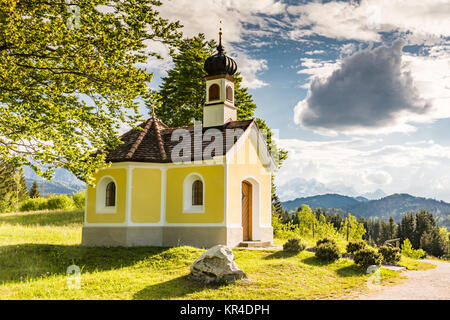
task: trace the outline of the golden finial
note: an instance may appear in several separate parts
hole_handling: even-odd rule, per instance
[[[155,118],[156,118],[156,116],[155,109],[156,109],[155,105],[152,105],[152,117]]]

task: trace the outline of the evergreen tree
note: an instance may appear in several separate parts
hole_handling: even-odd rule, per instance
[[[162,82],[159,92],[159,97],[152,92],[147,97],[147,105],[150,109],[153,105],[158,105],[157,116],[165,123],[171,127],[185,126],[193,123],[192,119],[200,120],[203,119],[203,107],[206,101],[206,84],[204,66],[205,60],[209,57],[215,54],[217,45],[214,40],[206,41],[204,34],[200,34],[191,38],[187,38],[180,41],[177,52],[172,54],[172,58],[174,63],[174,67],[168,71],[167,76],[162,78]],[[253,97],[248,93],[248,89],[241,86],[242,78],[239,72],[232,76],[235,80],[234,87],[235,101],[234,103],[237,108],[237,117],[239,120],[244,119],[248,119],[252,117],[256,106],[253,101]]]
[[[20,168],[17,169],[10,165],[6,162],[0,160],[0,212],[10,212],[16,209],[19,203],[24,200],[28,199],[27,187],[25,179],[23,175],[23,170]]]
[[[413,240],[415,243],[416,235],[415,231],[416,227],[416,224],[414,214],[411,212],[407,212],[403,217],[398,228],[398,234],[401,239],[402,243],[405,239],[409,239],[413,245]],[[420,246],[413,247],[414,249],[418,249],[419,247]]]
[[[389,239],[393,239],[396,238],[397,234],[397,226],[393,217],[391,215],[389,218],[389,224],[388,231]]]
[[[37,181],[35,180],[32,185],[30,189],[29,194],[30,198],[36,198],[40,197],[40,194],[38,186]]]
[[[423,234],[427,233],[431,235],[436,227],[436,223],[432,214],[423,209],[420,210],[420,211],[416,213],[416,219],[415,217],[416,224],[414,241],[411,239],[412,244],[414,248],[418,248],[421,247],[420,242]]]

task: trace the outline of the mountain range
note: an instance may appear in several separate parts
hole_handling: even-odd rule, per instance
[[[24,175],[28,188],[29,189],[34,181],[37,181],[40,194],[42,195],[51,194],[70,194],[75,193],[81,190],[85,189],[85,183],[76,178],[72,173],[65,169],[61,168],[56,169],[52,180],[47,180],[40,177],[29,167],[23,167]]]
[[[282,205],[285,210],[293,210],[299,207],[303,204],[309,205],[312,209],[319,208],[329,208],[340,209],[346,212],[351,212],[353,215],[368,218],[377,218],[387,220],[391,215],[398,223],[405,212],[414,211],[418,211],[422,208],[434,214],[435,219],[439,225],[450,229],[450,203],[429,198],[417,197],[407,194],[394,194],[375,200],[370,200],[362,196],[356,197],[352,197],[335,194],[325,194],[308,197],[300,198],[289,201],[282,202]]]

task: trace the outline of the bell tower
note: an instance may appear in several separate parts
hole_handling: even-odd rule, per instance
[[[206,102],[203,108],[203,127],[221,126],[228,122],[237,120],[237,110],[234,104],[234,83],[235,81],[232,75],[236,72],[237,68],[236,62],[231,58],[224,54],[224,48],[222,44],[222,30],[220,27],[219,38],[219,44],[217,47],[217,53],[213,56],[209,57],[205,62],[204,69],[208,75],[205,77],[206,83]]]

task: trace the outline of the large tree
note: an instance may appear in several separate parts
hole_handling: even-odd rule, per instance
[[[204,66],[205,60],[214,54],[218,44],[213,40],[206,40],[204,34],[200,34],[191,38],[186,38],[179,42],[178,50],[172,54],[174,66],[168,71],[167,76],[162,78],[162,83],[159,90],[153,90],[146,94],[147,108],[152,109],[155,105],[157,108],[157,116],[168,125],[173,127],[191,125],[193,119],[200,120],[203,118],[203,109],[206,99],[206,84]],[[249,95],[248,89],[242,86],[242,77],[239,72],[233,75],[235,82],[235,99],[234,103],[237,108],[237,120],[249,119],[253,117],[256,106],[250,93]],[[267,125],[262,119],[256,119],[257,125],[266,134],[267,142],[272,153],[280,166],[283,160],[287,159],[287,151],[277,148],[272,138],[272,132]]]
[[[135,124],[137,120],[138,97],[145,92],[152,75],[137,66],[145,64],[149,56],[158,56],[146,45],[152,41],[161,41],[172,47],[180,37],[178,22],[172,23],[160,17],[156,9],[161,3],[155,0],[73,0],[69,2],[62,0],[0,0],[0,157],[15,166],[29,165],[39,174],[50,177],[55,167],[65,167],[81,178],[90,178],[95,170],[104,165],[104,152],[91,156],[94,150],[102,151],[117,146],[120,142],[117,135],[119,127],[124,123]]]

